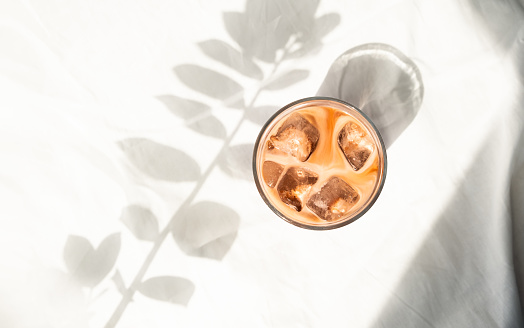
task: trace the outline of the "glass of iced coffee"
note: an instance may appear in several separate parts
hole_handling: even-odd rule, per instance
[[[359,218],[374,204],[382,189],[385,180],[387,164],[386,150],[379,132],[370,120],[360,110],[348,103],[337,99],[324,97],[313,97],[299,100],[287,105],[275,113],[263,127],[256,141],[253,157],[253,169],[255,182],[261,196],[268,206],[280,217],[286,221],[299,227],[316,230],[334,229],[348,224]]]

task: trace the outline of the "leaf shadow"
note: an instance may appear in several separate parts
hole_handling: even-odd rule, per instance
[[[185,120],[186,125],[192,130],[201,134],[204,135],[216,138],[223,139],[228,135],[225,127],[220,120],[211,114],[211,107],[206,104],[193,100],[187,99],[172,95],[161,95],[156,97],[160,101],[164,104],[169,111],[176,116]]]
[[[294,69],[278,77],[264,86],[264,89],[273,91],[278,90],[284,89],[294,84],[306,79],[309,75],[309,71],[301,69]]]
[[[227,76],[214,70],[197,65],[191,64],[182,64],[173,69],[175,74],[183,84],[192,89],[205,95],[215,99],[221,100],[228,105],[234,108],[244,108],[243,97],[243,88],[239,83]]]
[[[215,138],[221,139],[225,139],[227,136],[227,132],[225,127],[222,122],[212,115],[205,115],[207,116],[197,118],[193,120],[188,121],[187,125],[190,129],[203,135]]]
[[[254,144],[249,143],[247,144],[241,144],[229,147],[222,153],[218,163],[220,169],[225,173],[234,178],[246,180],[251,181],[253,180],[252,165],[252,157],[254,148]]]
[[[211,59],[245,76],[262,82],[247,106],[244,97],[244,84],[214,69],[192,64],[183,64],[173,68],[173,72],[180,82],[188,88],[204,96],[220,101],[229,108],[248,110],[233,131],[237,130],[245,119],[262,125],[274,112],[276,108],[267,106],[254,107],[261,90],[275,91],[284,89],[308,77],[309,72],[305,70],[293,70],[275,79],[271,79],[282,61],[310,54],[322,45],[322,38],[340,22],[340,16],[335,13],[330,13],[319,18],[315,16],[320,0],[306,0],[299,2],[288,0],[247,0],[244,13],[223,13],[224,26],[236,44],[230,44],[222,40],[210,39],[198,43],[200,50]],[[142,138],[126,139],[118,143],[130,162],[145,175],[160,180],[173,182],[198,181],[195,188],[172,218],[166,229],[158,234],[158,223],[148,209],[133,205],[123,210],[122,221],[135,237],[142,240],[154,240],[160,245],[168,230],[184,254],[221,261],[230,250],[236,239],[240,223],[240,215],[230,207],[212,201],[203,201],[190,205],[202,187],[215,165],[232,177],[253,181],[251,165],[254,144],[229,145],[236,132],[229,136],[221,121],[212,114],[211,106],[200,101],[182,98],[172,95],[161,95],[156,98],[162,102],[173,115],[184,120],[187,127],[197,132],[211,137],[224,139],[223,150],[203,174],[196,161],[182,151]],[[194,290],[194,285],[187,279],[163,275],[140,282],[136,290],[153,299],[186,305]],[[115,326],[130,301],[136,284],[132,283],[108,323],[107,327]],[[112,278],[116,288],[123,294],[126,286],[118,270]],[[146,270],[140,270],[134,281],[141,281]],[[154,257],[159,247],[155,244],[150,254],[150,258]],[[273,70],[265,70],[265,63],[273,64]],[[142,267],[146,269],[151,265],[146,259]]]
[[[129,230],[137,239],[145,241],[154,241],[158,237],[159,233],[159,226],[158,221],[156,217],[149,209],[139,205],[129,205],[123,209],[121,215],[120,219]]]
[[[211,110],[210,106],[206,104],[193,100],[187,99],[172,95],[162,95],[155,97],[164,104],[169,111],[176,116],[185,119],[190,119],[200,115]]]
[[[222,204],[210,201],[203,201],[192,205],[178,217],[175,217],[175,222],[172,229],[172,235],[179,247],[187,254],[192,256],[203,257],[217,260],[221,260],[227,253],[236,239],[240,221],[239,215],[232,209]]]
[[[114,274],[111,278],[117,290],[121,295],[125,295],[126,293],[126,285],[120,272],[118,269],[116,269]]]
[[[319,48],[322,44],[322,38],[340,23],[340,15],[336,13],[329,13],[317,18],[315,16],[320,0],[307,0],[298,2],[290,0],[269,0],[265,1],[255,0],[247,0],[244,12],[227,12],[223,14],[224,25],[231,38],[238,44],[246,56],[256,58],[264,62],[271,63],[277,59],[278,52],[291,44],[294,58],[303,56]]]
[[[197,43],[202,52],[211,58],[225,65],[246,76],[259,80],[263,79],[264,75],[260,67],[250,58],[244,55],[239,51],[227,43],[220,40],[212,39]]]
[[[155,179],[174,182],[193,181],[197,180],[200,176],[200,168],[196,161],[188,155],[181,151],[171,147],[143,138],[131,138],[120,141],[119,145],[129,160],[144,174]]]
[[[88,287],[93,287],[99,284],[107,275],[111,270],[115,264],[120,251],[120,233],[114,233],[105,238],[96,250],[89,241],[83,237],[75,235],[69,235],[64,247],[63,258],[69,273],[82,285]]]
[[[259,106],[249,109],[246,114],[246,118],[250,121],[259,125],[263,125],[268,121],[271,116],[275,114],[279,107],[277,106],[265,105],[267,106]]]
[[[159,276],[157,277],[149,278],[140,284],[137,289],[140,293],[150,298],[160,301],[186,306],[194,293],[195,285],[189,280],[184,278],[172,276]]]

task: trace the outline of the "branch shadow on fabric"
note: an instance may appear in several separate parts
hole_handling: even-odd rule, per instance
[[[196,181],[201,175],[200,169],[197,162],[184,152],[160,143],[144,138],[132,138],[126,139],[119,142],[120,147],[130,162],[143,174],[154,179],[164,181],[175,182]]]
[[[221,260],[230,249],[236,237],[240,221],[239,215],[232,209],[224,205],[215,202],[207,201],[203,201],[192,205],[186,210],[175,217],[172,228],[172,234],[180,249],[189,255],[208,258],[217,260]]]
[[[307,78],[310,71],[296,68],[281,72],[277,69],[283,61],[290,60],[315,52],[322,44],[322,38],[339,24],[340,16],[334,12],[315,17],[320,0],[307,0],[298,2],[290,0],[247,0],[244,12],[230,12],[223,15],[224,24],[234,42],[212,39],[200,41],[196,44],[208,60],[209,64],[182,63],[173,68],[173,73],[182,86],[192,91],[183,93],[193,95],[193,100],[172,94],[163,94],[156,97],[176,119],[178,125],[185,138],[209,148],[207,141],[213,139],[218,149],[205,149],[205,151],[217,151],[216,157],[209,162],[200,163],[183,150],[177,149],[176,142],[189,140],[173,139],[167,144],[141,136],[120,140],[118,145],[130,165],[134,177],[142,183],[149,180],[160,181],[163,185],[185,183],[193,183],[193,189],[187,192],[187,197],[175,211],[167,225],[162,229],[153,211],[142,204],[130,204],[122,210],[121,221],[133,236],[140,241],[153,243],[152,249],[133,281],[128,286],[117,268],[112,278],[117,289],[122,295],[122,299],[105,327],[113,327],[117,324],[136,291],[156,300],[187,306],[196,287],[191,281],[183,277],[167,276],[150,277],[144,281],[144,276],[166,237],[172,236],[180,250],[187,255],[222,261],[235,242],[240,224],[240,216],[234,209],[218,202],[204,200],[195,202],[216,167],[233,179],[252,180],[251,163],[253,143],[231,144],[244,120],[262,125],[282,103],[274,107],[270,104],[259,105],[255,102],[262,91],[273,92],[280,91]],[[235,128],[225,129],[233,124],[216,115],[218,105],[221,109],[239,111],[242,115]],[[251,86],[248,93],[245,89],[246,85]]]
[[[89,241],[85,238],[80,236],[70,235],[64,247],[63,258],[69,273],[77,282],[84,286],[92,288],[100,283],[109,273],[115,264],[120,250],[120,234],[116,233],[109,236],[102,241],[98,248],[95,249]]]
[[[288,54],[293,57],[297,57],[316,51],[321,44],[321,39],[338,25],[341,17],[335,13],[329,13],[319,17],[315,17],[320,0],[307,0],[298,2],[289,0],[270,0],[266,1],[254,0],[247,0],[245,12],[226,12],[223,17],[226,29],[235,42],[239,45],[244,55],[248,58],[254,58],[269,63],[275,62],[278,52],[286,47],[290,42],[295,45]]]
[[[215,165],[231,178],[252,181],[252,162],[253,143],[230,144],[232,139],[226,135],[226,129],[218,117],[213,116],[212,106],[204,102],[208,100],[221,102],[225,108],[244,111],[243,119],[261,125],[281,106],[275,105],[255,106],[256,97],[246,104],[244,82],[246,78],[259,85],[259,91],[274,92],[283,90],[307,78],[310,71],[302,69],[294,69],[274,74],[281,61],[290,60],[313,53],[322,46],[322,39],[340,23],[340,16],[334,12],[317,17],[316,13],[320,0],[306,0],[299,3],[288,0],[247,0],[244,12],[228,12],[223,15],[224,24],[234,43],[213,39],[201,41],[197,45],[203,53],[219,66],[206,67],[194,64],[182,64],[173,68],[173,73],[184,86],[203,96],[198,99],[187,99],[174,95],[161,95],[157,97],[171,113],[183,121],[187,127],[198,133],[211,137],[225,140],[225,145],[211,165]],[[188,255],[221,260],[230,249],[236,237],[240,219],[235,210],[224,205],[208,201],[190,205],[173,216],[172,234],[179,247]],[[153,165],[155,161],[135,159],[144,152],[139,149],[125,152],[132,161],[149,175],[153,177],[152,167],[157,171],[160,165]],[[206,172],[201,175],[197,165],[191,165],[192,161],[177,153],[176,160],[169,165],[175,170],[179,163],[194,168],[195,173],[190,179],[198,178],[199,185],[204,185],[203,180],[207,178]],[[155,174],[157,178],[182,181],[185,176],[177,174],[172,177],[167,174]],[[268,64],[274,64],[273,71],[265,69]],[[176,150],[169,149],[173,155]]]

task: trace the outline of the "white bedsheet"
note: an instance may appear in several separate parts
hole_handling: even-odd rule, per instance
[[[0,327],[500,327],[523,327],[524,283],[524,4],[520,1],[457,0],[283,1],[271,0],[199,1],[156,0],[104,1],[14,0],[0,2]],[[417,115],[396,132],[389,147],[387,182],[375,206],[362,218],[345,227],[330,231],[310,231],[292,226],[275,216],[258,195],[251,173],[252,148],[262,124],[277,109],[294,100],[316,95],[332,63],[348,49],[374,42],[400,50],[420,72],[421,85],[412,90],[372,61],[357,68],[360,78],[375,77],[363,90],[363,108],[374,99],[386,113],[393,98],[402,103],[402,90],[424,91]]]

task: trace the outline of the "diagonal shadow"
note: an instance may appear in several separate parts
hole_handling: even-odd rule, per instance
[[[512,263],[510,239],[510,213],[502,198],[493,187],[497,183],[492,179],[501,178],[496,172],[492,158],[497,157],[500,148],[496,141],[486,140],[473,161],[473,165],[464,176],[462,183],[457,189],[446,208],[438,218],[435,225],[406,269],[405,273],[372,327],[519,327],[523,324]]]
[[[521,130],[510,158],[504,159],[504,148],[494,139],[487,138],[450,202],[437,220],[435,226],[420,248],[373,325],[376,327],[524,327],[524,242],[522,238],[524,231],[524,136],[523,128],[524,112],[516,109],[516,123]],[[524,86],[524,28],[524,7],[515,1],[492,1],[476,0],[469,2],[479,19],[485,22],[489,34],[496,42],[500,50],[513,56],[520,81]],[[497,184],[493,177],[504,179],[507,188],[493,189]],[[494,164],[494,158],[502,158],[506,166],[497,168]],[[519,104],[524,104],[524,91],[521,86]],[[491,131],[488,136],[496,136],[499,131]]]
[[[511,177],[510,196],[512,226],[512,246],[513,262],[514,266],[516,283],[518,290],[522,315],[524,318],[524,239],[521,237],[524,236],[524,156],[523,148],[524,150],[524,131],[523,129],[516,147],[521,150],[521,154],[515,154],[512,164],[512,171],[513,173]],[[521,117],[521,122],[524,122],[524,113]],[[524,94],[521,99],[521,102],[524,102]]]

